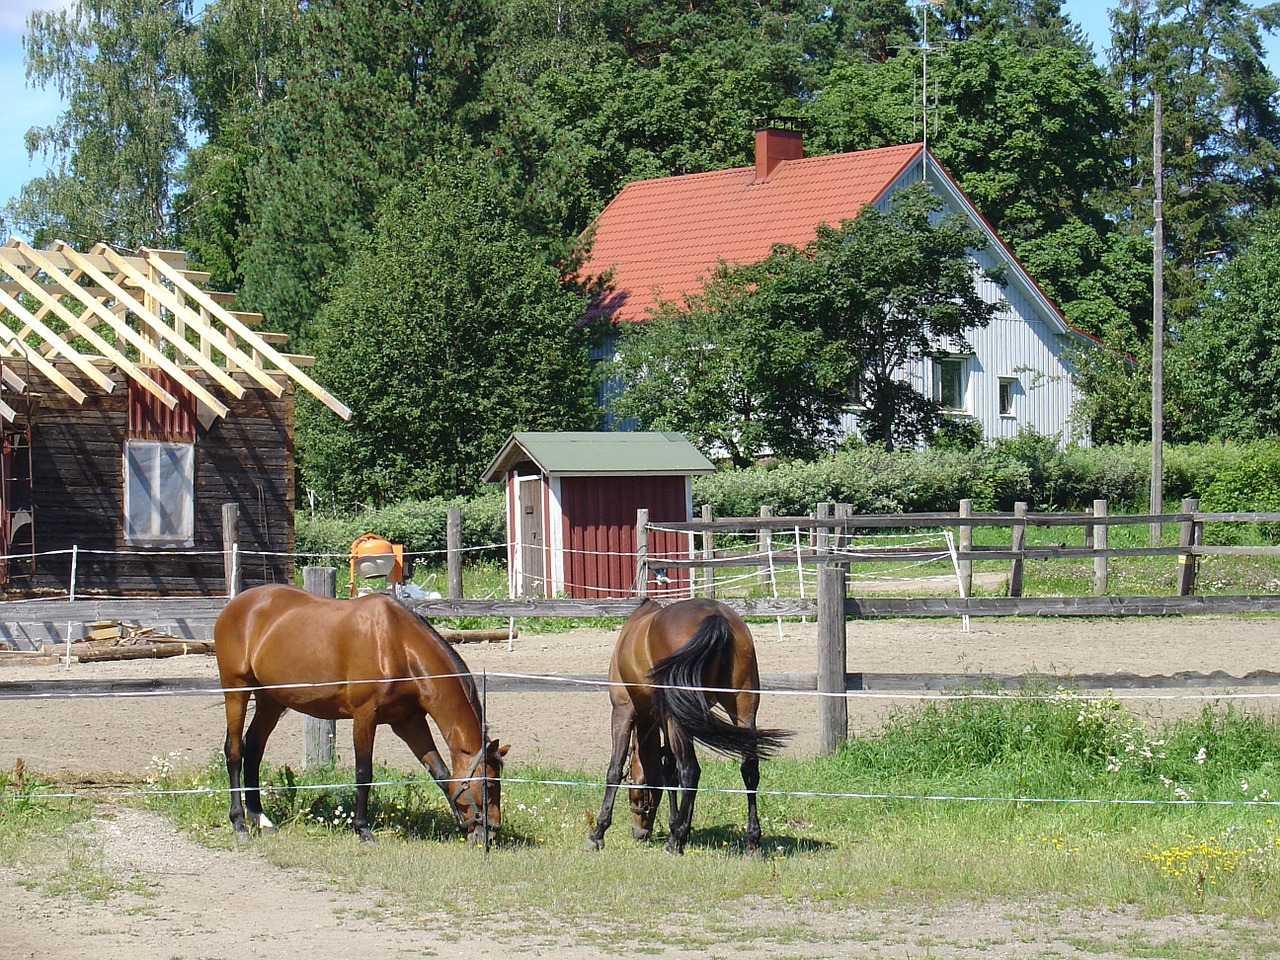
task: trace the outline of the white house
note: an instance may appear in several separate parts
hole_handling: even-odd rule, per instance
[[[818,157],[804,158],[801,133],[769,126],[756,132],[755,166],[629,183],[602,212],[596,224],[590,260],[583,267],[584,276],[611,274],[610,292],[598,308],[617,323],[643,321],[657,305],[699,291],[719,261],[750,263],[765,257],[776,242],[802,246],[813,239],[816,225],[854,218],[866,204],[887,207],[896,189],[927,179],[948,210],[961,212],[989,239],[988,249],[976,255],[986,270],[1000,266],[1006,287],[979,276],[983,297],[1004,304],[990,326],[970,332],[971,352],[925,361],[901,372],[923,393],[938,400],[952,414],[977,419],[985,439],[1012,438],[1022,428],[1084,440],[1072,415],[1080,398],[1072,373],[1070,349],[1093,340],[1070,325],[933,155],[920,143]],[[854,432],[856,420],[851,411],[844,421],[845,432]]]

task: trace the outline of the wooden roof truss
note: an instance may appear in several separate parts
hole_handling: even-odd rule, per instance
[[[133,255],[122,255],[104,243],[83,254],[59,240],[41,251],[14,237],[0,247],[0,360],[25,360],[24,374],[39,373],[78,403],[83,403],[87,395],[56,367],[55,361],[66,361],[102,391],[111,392],[116,384],[100,367],[112,365],[171,410],[179,401],[146,373],[143,367],[159,368],[188,391],[207,414],[223,418],[230,412],[216,390],[239,399],[245,394],[245,379],[279,397],[289,379],[346,420],[352,411],[303,372],[314,358],[280,352],[286,336],[257,330],[263,316],[231,309],[235,296],[202,289],[210,275],[187,269],[183,252],[143,248]],[[30,385],[7,363],[0,388],[23,394]],[[16,415],[12,407],[0,399],[0,418],[12,422]],[[204,386],[194,374],[199,371],[215,384],[217,390]]]

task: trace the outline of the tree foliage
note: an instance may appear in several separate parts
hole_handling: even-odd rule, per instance
[[[936,401],[919,392],[902,372],[926,358],[967,350],[967,332],[990,322],[1001,304],[985,302],[974,283],[974,253],[985,247],[984,237],[959,215],[939,216],[942,201],[926,187],[919,185],[896,193],[886,211],[870,205],[838,228],[820,224],[815,239],[804,247],[780,246],[756,265],[723,266],[704,292],[681,307],[670,307],[660,319],[630,327],[620,339],[616,371],[625,386],[613,409],[651,428],[688,431],[707,446],[725,449],[739,466],[765,454],[810,455],[830,443],[840,418],[855,398],[861,401],[856,414],[864,434],[889,448],[922,440],[936,427],[942,414]]]
[[[10,219],[39,243],[56,237],[84,246],[104,239],[131,249],[140,245],[167,246],[172,236],[172,196],[176,174],[188,145],[186,127],[191,105],[183,81],[193,46],[190,0],[78,0],[68,8],[32,11],[25,41],[28,80],[43,87],[52,84],[69,105],[52,126],[32,128],[25,137],[29,153],[42,155],[51,165],[50,172],[27,183],[9,211]]]
[[[1280,435],[1280,342],[1275,335],[1280,328],[1280,209],[1257,218],[1246,251],[1225,265],[1216,278],[1216,292],[1207,301],[1197,318],[1184,326],[1184,335],[1175,355],[1174,369],[1181,391],[1190,396],[1196,415],[1183,424],[1183,434],[1190,439],[1261,439]]]
[[[1105,69],[1057,0],[958,0],[926,5],[900,0],[470,0],[207,0],[193,19],[190,0],[73,0],[63,11],[33,13],[26,43],[30,83],[57,86],[70,105],[54,124],[28,132],[27,145],[52,163],[5,211],[4,222],[37,240],[177,245],[302,350],[311,349],[321,311],[353,256],[364,249],[391,194],[416,178],[443,146],[484,166],[509,215],[536,247],[568,273],[594,216],[628,181],[748,164],[757,117],[800,115],[809,156],[921,140],[927,118],[929,147],[1070,321],[1110,347],[1082,368],[1096,439],[1145,437],[1151,305],[1152,93],[1160,90],[1164,102],[1166,277],[1171,363],[1228,298],[1222,266],[1250,251],[1252,218],[1280,203],[1280,94],[1262,55],[1262,36],[1280,27],[1280,4],[1233,0],[1125,0],[1115,3]],[[1210,396],[1183,378],[1170,383],[1169,428],[1254,429],[1197,410]],[[722,306],[747,324],[768,324],[726,289]],[[798,432],[821,443],[822,428],[806,426]],[[1195,362],[1216,364],[1218,354],[1203,352]]]
[[[353,256],[323,311],[317,345],[317,376],[356,411],[350,423],[341,423],[312,404],[300,419],[300,453],[307,483],[346,502],[391,500],[472,492],[479,484],[479,473],[513,430],[587,429],[594,421],[595,411],[587,354],[587,335],[580,323],[587,298],[566,286],[543,248],[521,228],[490,171],[464,157],[426,165],[422,173],[390,198],[369,241]]]

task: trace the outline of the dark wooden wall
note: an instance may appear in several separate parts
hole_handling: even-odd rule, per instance
[[[215,594],[225,592],[222,504],[233,503],[239,506],[243,586],[292,581],[294,481],[293,393],[290,385],[279,399],[246,380],[247,394],[238,401],[200,376],[201,382],[230,408],[230,415],[197,428],[194,547],[167,549],[126,546],[123,533],[123,452],[128,426],[128,385],[118,373],[116,390],[107,395],[65,363],[58,367],[89,395],[82,406],[37,377],[45,392],[31,403],[36,553],[79,547],[75,589],[78,595]],[[14,577],[5,587],[5,595],[66,593],[70,584],[71,556],[37,557],[35,578]],[[258,552],[281,554],[263,558]]]

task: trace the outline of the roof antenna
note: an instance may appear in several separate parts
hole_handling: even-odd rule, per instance
[[[920,48],[922,52],[921,112],[922,132],[922,181],[927,181],[928,142],[928,56],[933,47],[929,44],[928,29],[930,14],[929,7],[940,9],[946,0],[925,0],[920,4],[922,23],[922,43]],[[935,122],[936,124],[937,97],[935,93]]]

